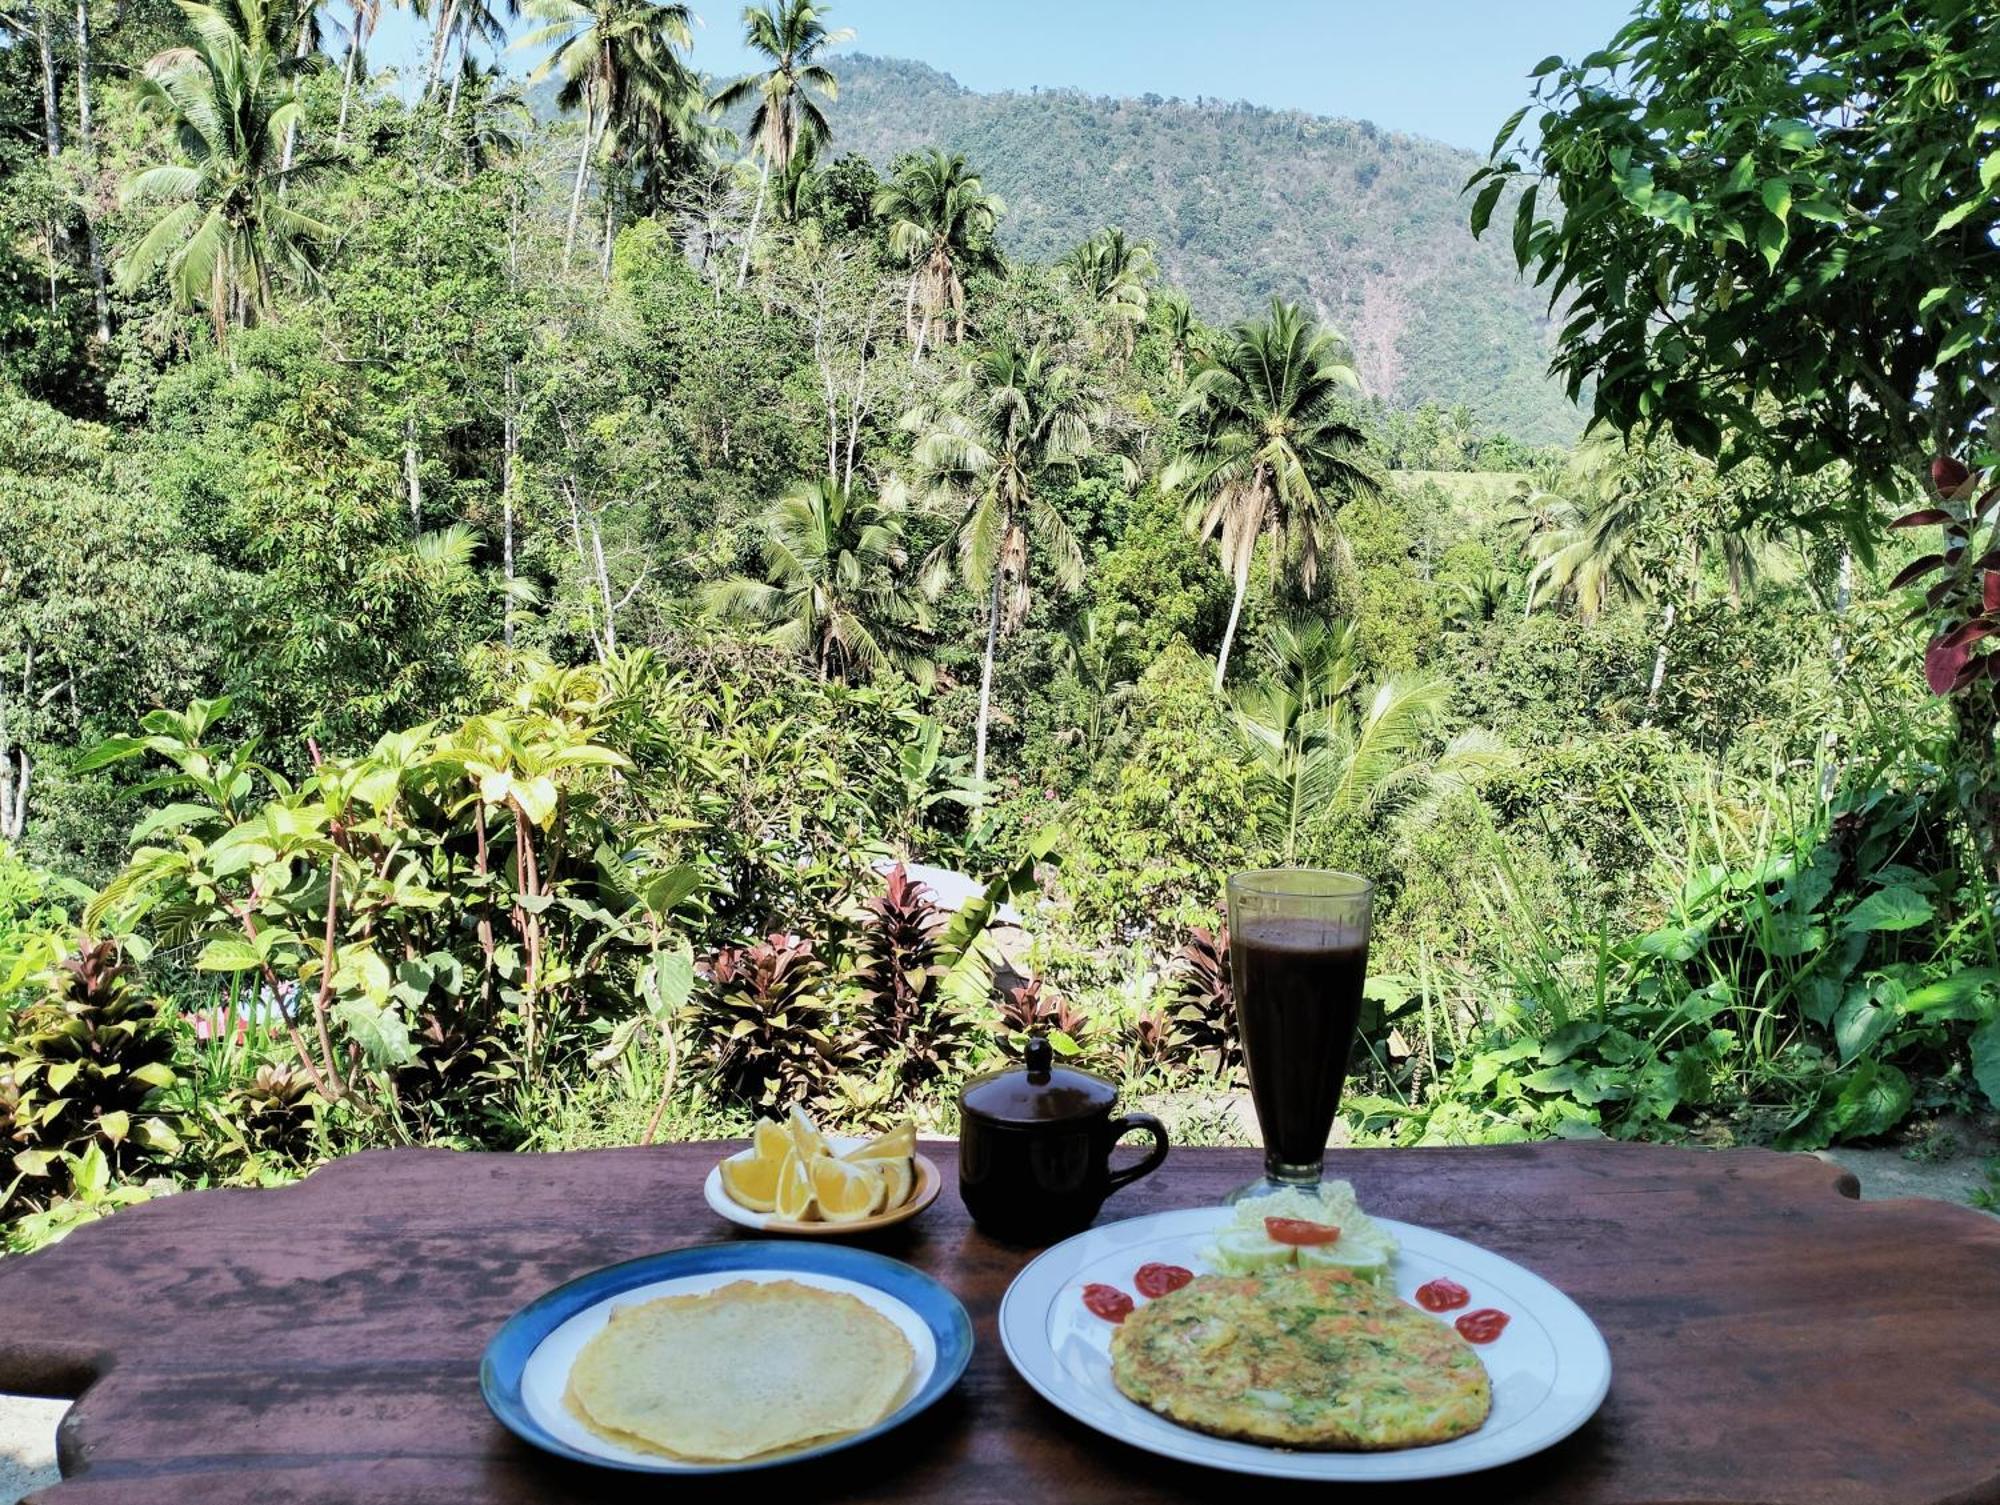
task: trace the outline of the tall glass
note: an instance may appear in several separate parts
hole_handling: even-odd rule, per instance
[[[1323,1175],[1325,1150],[1342,1093],[1361,1007],[1372,918],[1373,883],[1353,874],[1307,869],[1274,869],[1234,874],[1227,885],[1230,956],[1235,1007],[1251,1092],[1265,1147],[1265,1178],[1239,1190],[1231,1200],[1289,1187],[1316,1192]]]

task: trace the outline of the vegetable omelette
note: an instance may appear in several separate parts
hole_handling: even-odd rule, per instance
[[[1481,1358],[1451,1328],[1407,1305],[1389,1292],[1338,1269],[1324,1267],[1249,1276],[1206,1275],[1138,1309],[1116,1330],[1111,1347],[1114,1382],[1125,1395],[1176,1422],[1214,1435],[1304,1449],[1374,1451],[1449,1441],[1479,1428],[1491,1408],[1491,1387]]]

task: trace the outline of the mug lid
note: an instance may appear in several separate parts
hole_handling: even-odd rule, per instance
[[[1037,1033],[1027,1041],[1024,1066],[986,1074],[968,1083],[961,1094],[962,1110],[996,1121],[1018,1124],[1049,1123],[1108,1113],[1116,1098],[1116,1088],[1108,1081],[1085,1071],[1054,1064],[1052,1048],[1044,1035]]]

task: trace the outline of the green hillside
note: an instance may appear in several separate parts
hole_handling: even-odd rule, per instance
[[[932,142],[966,153],[1008,205],[1000,236],[1011,255],[1054,258],[1106,222],[1156,242],[1164,269],[1211,319],[1234,319],[1262,305],[1272,293],[1306,299],[1350,337],[1370,388],[1398,403],[1467,404],[1486,422],[1535,442],[1573,439],[1581,424],[1574,409],[1544,373],[1548,327],[1539,293],[1518,283],[1504,235],[1474,242],[1459,189],[1477,161],[1472,155],[1429,139],[1382,131],[1370,124],[1212,101],[1101,98],[1065,91],[980,94],[922,63],[854,56],[841,58],[841,94],[833,112],[836,151],[859,151],[885,167],[901,151]]]

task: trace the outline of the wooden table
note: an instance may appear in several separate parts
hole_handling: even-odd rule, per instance
[[[185,1193],[117,1214],[36,1255],[0,1261],[0,1389],[79,1398],[58,1435],[65,1482],[34,1498],[58,1505],[597,1502],[746,1498],[741,1478],[713,1490],[592,1470],[539,1455],[489,1418],[475,1383],[481,1347],[508,1313],[546,1288],[610,1261],[739,1234],[705,1208],[698,1185],[721,1147],[695,1145],[520,1156],[403,1149],[353,1156],[286,1190]],[[1594,1422],[1547,1454],[1448,1489],[1484,1500],[1856,1502],[2000,1501],[2000,1221],[1935,1202],[1855,1202],[1852,1177],[1809,1157],[1564,1142],[1489,1148],[1337,1152],[1333,1160],[1371,1210],[1459,1234],[1527,1264],[1572,1294],[1603,1328],[1615,1361],[1610,1397]],[[803,1500],[1073,1501],[1307,1498],[1306,1491],[1177,1466],[1098,1436],[1039,1399],[1011,1372],[994,1331],[998,1298],[1026,1256],[972,1230],[951,1187],[921,1219],[869,1242],[942,1278],[969,1306],[979,1347],[959,1389],[926,1416],[876,1442],[767,1482]],[[1108,1217],[1215,1201],[1258,1169],[1251,1151],[1175,1150],[1162,1170],[1114,1198]],[[1411,1501],[1446,1496],[1442,1489],[1383,1491]],[[927,1147],[954,1180],[950,1152]]]

